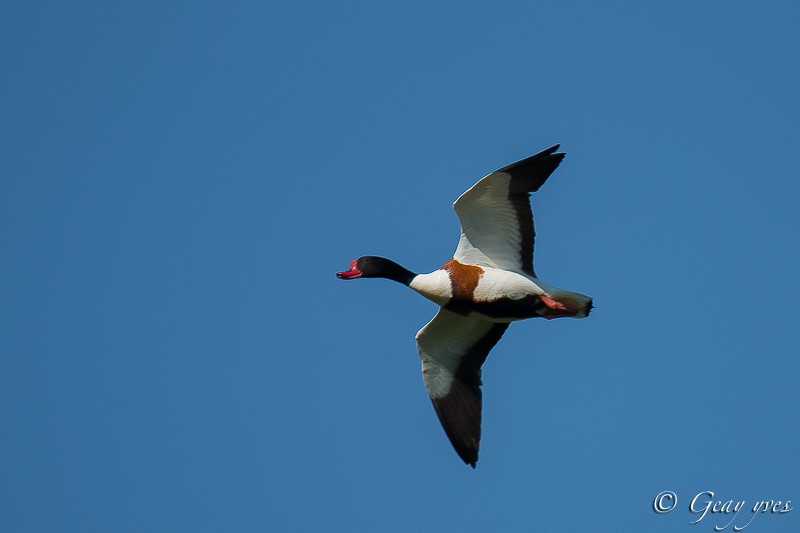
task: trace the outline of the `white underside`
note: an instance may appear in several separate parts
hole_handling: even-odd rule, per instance
[[[533,279],[518,273],[492,268],[484,268],[484,273],[480,278],[474,293],[473,297],[476,302],[483,302],[495,300],[501,298],[508,298],[516,300],[521,299],[529,295],[540,295],[546,292]]]
[[[484,272],[479,279],[472,298],[477,302],[484,302],[502,298],[520,299],[530,295],[539,295],[548,293],[540,284],[540,283],[525,275],[494,268],[483,267]],[[411,282],[410,287],[418,293],[441,306],[446,304],[453,297],[451,279],[448,271],[440,269],[431,273],[418,275]]]

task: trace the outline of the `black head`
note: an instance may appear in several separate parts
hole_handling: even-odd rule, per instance
[[[407,285],[417,275],[393,261],[382,257],[374,256],[363,256],[359,258],[351,261],[349,269],[342,272],[337,272],[337,277],[341,279],[374,278],[387,278]]]

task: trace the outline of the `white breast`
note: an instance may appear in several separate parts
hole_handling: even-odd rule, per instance
[[[412,281],[409,286],[418,293],[440,305],[445,305],[452,297],[452,286],[448,271],[442,270],[437,270],[428,274],[418,274]]]

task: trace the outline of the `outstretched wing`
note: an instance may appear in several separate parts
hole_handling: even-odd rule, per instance
[[[502,168],[484,177],[459,197],[453,205],[461,224],[462,233],[454,258],[462,263],[499,268],[526,274],[536,277],[533,265],[533,253],[535,233],[529,193],[536,192],[558,166],[566,154],[556,151],[560,145],[556,145],[541,152]]]
[[[441,308],[433,319],[417,333],[416,339],[421,362],[424,383],[443,428],[456,451],[463,461],[475,468],[478,457],[481,429],[482,392],[481,367],[490,351],[503,335],[509,324],[505,323],[495,323],[476,318],[466,317]]]

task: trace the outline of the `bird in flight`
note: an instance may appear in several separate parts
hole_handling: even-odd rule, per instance
[[[350,262],[349,269],[336,274],[339,279],[386,278],[403,284],[440,306],[436,316],[416,334],[424,384],[443,428],[455,450],[463,461],[475,468],[478,457],[481,432],[482,393],[481,368],[489,353],[513,321],[536,317],[550,319],[562,317],[585,318],[593,307],[591,297],[550,286],[540,281],[534,271],[533,258],[535,233],[530,200],[531,193],[536,192],[563,160],[565,153],[557,152],[559,144],[536,154],[504,167],[484,177],[460,196],[453,205],[461,224],[460,240],[452,258],[439,269],[427,274],[417,274],[389,259],[376,256],[363,256]]]

